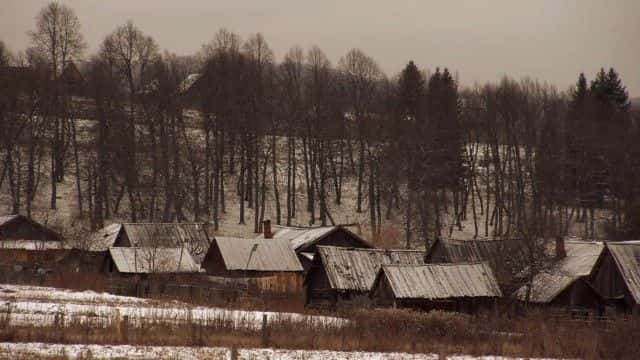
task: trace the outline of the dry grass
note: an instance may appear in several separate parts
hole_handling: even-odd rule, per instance
[[[593,322],[561,320],[553,318],[549,312],[533,312],[526,317],[511,319],[486,315],[474,316],[440,312],[425,313],[401,310],[367,310],[345,314],[351,321],[343,327],[327,326],[311,322],[296,322],[289,319],[277,319],[270,321],[263,330],[239,327],[228,319],[216,319],[212,321],[191,320],[184,323],[169,325],[151,320],[134,327],[129,325],[122,319],[113,319],[103,328],[95,328],[72,318],[65,320],[66,327],[24,327],[10,326],[0,315],[0,341],[70,343],[194,346],[254,347],[267,347],[297,349],[319,349],[349,351],[366,351],[452,354],[495,355],[526,357],[579,358],[592,359],[610,358],[623,359],[635,359],[640,351],[640,344],[635,340],[640,332],[640,322],[623,318],[607,322]]]

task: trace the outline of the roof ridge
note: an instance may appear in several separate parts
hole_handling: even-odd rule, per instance
[[[346,251],[365,251],[369,252],[373,251],[378,252],[410,252],[425,253],[425,251],[423,250],[405,249],[393,249],[371,248],[365,248],[347,247],[341,246],[321,245],[317,245],[317,248],[333,248],[340,249]]]

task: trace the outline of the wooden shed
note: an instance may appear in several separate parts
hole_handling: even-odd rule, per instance
[[[206,224],[202,223],[114,223],[103,228],[94,233],[89,246],[91,251],[105,251],[112,247],[147,247],[156,248],[160,247],[169,248],[186,248],[191,256],[197,263],[201,263],[204,256],[209,247],[210,240],[206,230]]]
[[[298,255],[299,259],[306,273],[311,265],[317,246],[332,246],[356,248],[375,248],[372,244],[343,226],[309,227],[296,227],[274,226],[272,233],[270,222],[265,220],[264,233],[257,238],[263,239],[270,238],[287,240]]]
[[[40,250],[63,249],[63,239],[61,235],[45,226],[37,222],[22,215],[8,215],[4,216],[0,216],[0,248],[9,249]]]
[[[348,306],[366,306],[370,304],[369,293],[378,272],[383,264],[424,264],[424,251],[351,248],[331,246],[317,246],[315,255],[311,266],[305,280],[306,290],[306,305],[311,306],[327,307]]]
[[[592,277],[591,284],[604,299],[608,305],[615,306],[619,311],[634,314],[640,314],[640,241],[629,241],[625,242],[607,242],[602,255],[595,266],[594,273]]]
[[[514,297],[520,301],[525,302],[528,294],[530,303],[548,306],[595,309],[601,308],[604,304],[603,299],[590,283],[597,262],[604,250],[604,244],[600,242],[566,241],[564,245],[566,256],[556,259],[549,267],[544,269],[534,276],[531,284],[525,284],[514,293]]]
[[[302,266],[288,241],[284,239],[252,239],[225,237],[216,237],[209,248],[202,264],[208,275],[232,278],[247,278],[261,291],[275,293],[293,293],[302,295],[304,278]]]
[[[424,310],[439,310],[475,313],[481,308],[490,308],[495,307],[497,299],[502,295],[496,279],[489,265],[485,262],[478,263],[433,264],[413,265],[382,265],[374,282],[370,295],[373,300],[374,305],[382,307],[409,308]]]

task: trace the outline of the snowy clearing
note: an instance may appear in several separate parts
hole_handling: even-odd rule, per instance
[[[231,358],[231,349],[218,347],[176,347],[113,345],[77,345],[33,343],[0,343],[0,358],[58,358],[62,357],[72,359],[78,358],[105,359],[121,358],[134,359],[179,359],[183,360],[204,359],[226,360]],[[378,360],[436,360],[441,358],[437,355],[432,354],[386,353],[295,350],[253,349],[240,349],[237,353],[237,358],[247,360],[349,360],[361,359]],[[450,360],[515,360],[515,358],[488,356],[476,357],[464,355],[454,355],[445,357]]]
[[[157,324],[186,324],[194,322],[204,325],[223,322],[237,329],[260,329],[264,313],[269,321],[301,322],[323,326],[341,326],[347,321],[341,318],[290,313],[232,310],[212,307],[196,307],[175,301],[165,303],[143,299],[105,294],[100,294],[90,291],[81,292],[29,286],[7,285],[0,285],[0,316],[11,326],[64,326],[73,322],[95,327],[113,326],[114,321],[119,321],[126,316],[129,326],[139,326],[145,322],[151,321]]]

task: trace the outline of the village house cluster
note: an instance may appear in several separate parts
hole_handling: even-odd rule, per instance
[[[482,309],[496,311],[502,305],[525,304],[570,309],[581,309],[594,314],[617,313],[640,314],[640,241],[603,242],[556,239],[550,262],[534,271],[513,272],[526,258],[525,244],[519,239],[460,240],[439,239],[426,251],[378,248],[345,226],[313,227],[294,227],[272,226],[268,219],[263,225],[264,232],[255,238],[214,236],[207,223],[124,223],[112,224],[94,233],[84,249],[68,248],[62,236],[43,225],[22,215],[0,216],[0,280],[4,282],[29,282],[49,276],[63,277],[67,274],[91,274],[110,279],[122,279],[134,284],[135,295],[144,296],[148,291],[150,277],[166,282],[251,288],[260,296],[276,294],[302,300],[305,306],[335,309],[339,307],[384,307],[455,311],[475,313]]]

